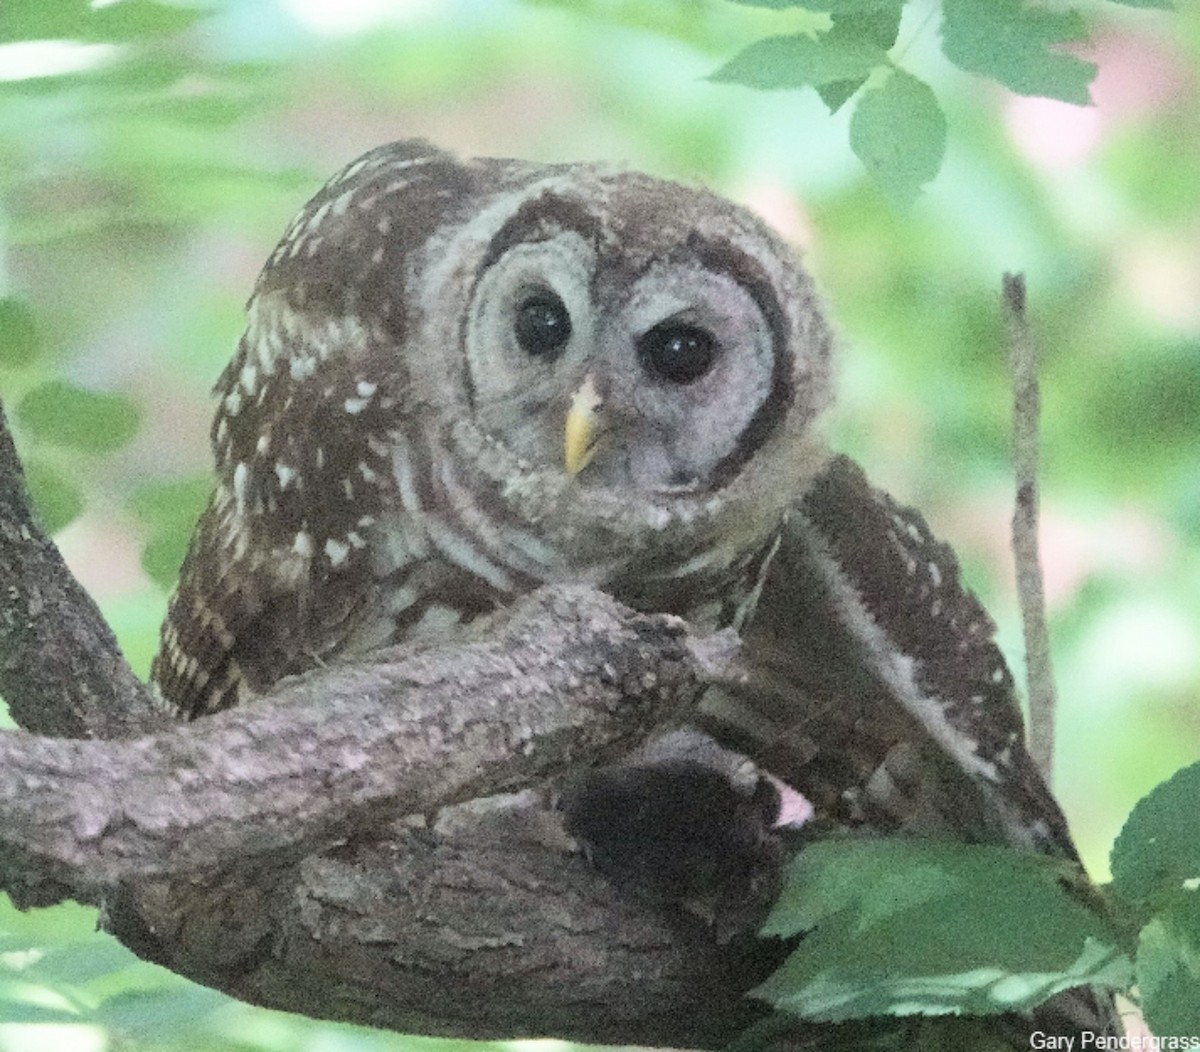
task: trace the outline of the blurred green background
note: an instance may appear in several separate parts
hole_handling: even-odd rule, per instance
[[[1090,868],[1103,879],[1110,844],[1134,800],[1200,751],[1200,7],[1186,2],[1175,15],[1086,3],[1093,38],[1079,52],[1100,66],[1091,109],[1012,95],[953,69],[938,53],[936,4],[910,3],[896,55],[936,89],[950,120],[944,170],[909,215],[891,213],[847,146],[847,112],[831,117],[813,92],[759,93],[703,79],[752,39],[809,25],[813,16],[740,8],[718,0],[216,0],[187,9],[130,0],[89,11],[82,0],[0,0],[0,388],[38,500],[70,564],[110,618],[138,672],[146,672],[170,584],[207,485],[209,390],[241,331],[241,309],[258,269],[291,216],[328,175],[365,148],[416,134],[459,152],[556,160],[600,159],[711,186],[759,211],[805,252],[841,330],[840,403],[830,417],[834,444],[858,457],[879,484],[921,509],[961,556],[969,580],[994,614],[1014,665],[1021,651],[1008,551],[1010,402],[999,307],[1001,272],[1023,270],[1044,358],[1043,550],[1060,698],[1056,786]],[[0,1050],[282,1049],[361,1052],[431,1044],[247,1008],[139,961],[94,929],[94,911],[72,907],[22,914],[0,904]]]

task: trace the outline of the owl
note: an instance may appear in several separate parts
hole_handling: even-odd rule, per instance
[[[597,166],[454,159],[422,142],[402,142],[372,150],[336,175],[294,220],[262,272],[248,305],[249,324],[217,387],[219,406],[212,432],[219,482],[195,536],[168,614],[153,675],[166,702],[189,717],[220,710],[268,688],[282,676],[401,640],[438,638],[544,584],[590,582],[638,610],[675,613],[706,629],[745,622],[793,498],[823,464],[814,422],[828,400],[831,338],[809,279],[779,238],[751,215],[708,192]]]
[[[247,306],[248,326],[216,388],[219,404],[211,435],[218,477],[171,600],[152,677],[165,704],[188,718],[220,711],[268,690],[279,678],[405,640],[449,641],[476,619],[545,584],[588,582],[637,610],[680,615],[701,631],[733,626],[743,635],[746,677],[706,696],[697,727],[808,798],[822,821],[847,829],[948,834],[1075,857],[1062,815],[1026,754],[1013,685],[982,608],[960,584],[954,557],[916,514],[873,488],[852,461],[827,453],[818,422],[830,399],[833,337],[811,279],[786,244],[753,215],[710,192],[600,165],[457,159],[418,140],[375,148],[339,171],[299,213],[266,263]],[[715,800],[768,827],[778,799],[753,778],[740,796],[683,758],[632,767],[573,794],[598,829],[631,812],[640,793],[665,793],[694,834],[663,841],[678,844],[706,836]],[[764,830],[722,839],[759,850]],[[652,856],[657,835],[641,826],[634,839]],[[679,850],[654,861],[678,876]],[[720,870],[719,852],[706,851],[705,867]]]

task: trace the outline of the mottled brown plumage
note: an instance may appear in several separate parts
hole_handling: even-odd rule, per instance
[[[197,530],[169,610],[152,675],[166,705],[190,717],[221,710],[267,689],[282,676],[401,640],[448,640],[460,626],[547,582],[589,581],[639,610],[677,613],[703,628],[738,626],[745,640],[746,681],[709,692],[697,723],[807,797],[821,822],[848,829],[947,835],[1075,857],[1064,819],[1026,753],[1014,688],[985,611],[961,585],[954,557],[917,514],[872,488],[851,461],[826,457],[816,422],[828,400],[832,338],[810,280],[789,248],[749,213],[706,191],[598,166],[455,159],[422,142],[399,142],[373,150],[344,168],[302,209],[267,262],[248,304],[248,326],[215,390],[220,401],[212,433],[218,483]],[[747,858],[768,841],[742,819],[770,820],[753,793],[727,824],[687,806],[689,784],[702,787],[705,800],[741,799],[689,768],[670,791],[697,828],[736,835]],[[575,826],[607,829],[628,807],[611,807],[602,779],[574,793],[588,805]],[[622,873],[677,871],[678,851],[659,852],[656,864],[596,846],[593,857],[620,859]],[[637,796],[680,764],[610,777],[620,792]],[[1073,1018],[1104,1029],[1111,1006],[1082,997],[1060,1003]]]
[[[544,583],[585,579],[642,609],[672,611],[713,626],[737,621],[765,565],[792,497],[776,478],[808,479],[822,462],[812,423],[827,400],[830,338],[807,277],[780,241],[749,214],[704,191],[590,165],[542,166],[502,160],[457,161],[422,143],[400,143],[374,150],[342,171],[302,210],[265,266],[249,303],[247,329],[217,387],[219,406],[212,433],[219,484],[198,528],[168,615],[154,676],[167,703],[192,716],[226,707],[293,672],[395,640],[445,632]],[[602,421],[583,465],[563,466],[563,432],[573,395],[585,382],[601,388]],[[567,339],[548,351],[536,345],[556,319],[559,310]]]

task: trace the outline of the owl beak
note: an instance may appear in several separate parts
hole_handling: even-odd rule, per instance
[[[568,475],[575,477],[592,460],[600,430],[600,412],[604,400],[598,395],[592,374],[588,374],[579,388],[572,397],[566,420],[564,436],[564,468]]]

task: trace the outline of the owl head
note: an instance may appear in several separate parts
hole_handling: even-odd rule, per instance
[[[829,398],[830,334],[811,283],[791,250],[755,216],[710,192],[596,164],[542,165],[503,159],[457,160],[422,141],[378,147],[346,167],[300,213],[266,266],[251,302],[251,339],[264,363],[297,335],[312,363],[300,366],[353,411],[359,390],[370,392],[380,445],[405,447],[405,463],[391,474],[424,506],[464,504],[459,515],[503,516],[536,540],[546,579],[579,575],[602,583],[617,573],[653,574],[704,555],[719,563],[774,535],[786,507],[820,465],[814,422]]]

